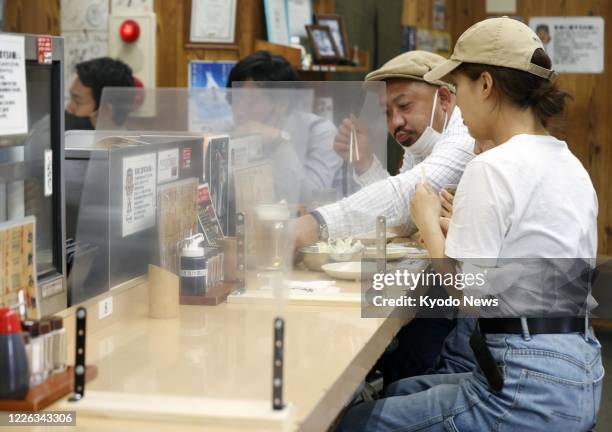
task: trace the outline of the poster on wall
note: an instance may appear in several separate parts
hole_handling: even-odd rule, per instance
[[[111,0],[111,11],[113,15],[121,14],[125,15],[143,13],[149,13],[154,12],[154,0]]]
[[[451,41],[451,37],[449,32],[439,31],[432,31],[433,45],[433,51],[437,54],[446,57],[450,57],[452,48]]]
[[[287,0],[289,22],[290,32],[290,36],[296,36],[302,38],[307,38],[306,26],[313,24],[312,15],[313,17],[312,0]]]
[[[235,36],[237,9],[237,4],[236,0],[191,0],[191,9],[190,24],[189,41],[193,43],[218,43],[231,44],[235,42]]]
[[[402,26],[401,44],[401,48],[402,52],[412,51],[417,49],[417,30],[416,26]]]
[[[106,31],[108,23],[109,8],[107,0],[61,0],[61,27],[62,33],[70,31],[80,31],[84,29],[94,31]]]
[[[532,17],[529,21],[529,25],[536,33],[542,42],[547,53],[551,58],[554,70],[558,72],[577,73],[603,73],[604,65],[604,19],[600,17],[554,17]]]
[[[223,61],[219,62],[211,61],[192,61],[189,63],[188,78],[189,88],[225,88],[231,71],[235,64],[235,62]]]
[[[142,231],[155,225],[156,217],[156,182],[157,178],[156,165],[157,161],[156,156],[156,152],[123,158],[122,168],[122,192],[123,196],[122,215],[122,237],[124,237]]]
[[[417,41],[416,46],[418,50],[434,52],[434,42],[435,42],[432,31],[428,29],[417,29],[416,36]]]
[[[445,29],[445,4],[446,0],[434,0],[432,8],[432,13],[433,17],[432,22],[432,29],[442,31]]]
[[[69,90],[76,76],[76,65],[82,62],[96,58],[108,55],[108,33],[105,31],[94,31],[82,30],[80,31],[72,31],[63,33],[64,43],[65,66],[64,68],[65,96],[69,98]]]
[[[264,0],[264,6],[268,41],[278,44],[286,45],[290,45],[290,34],[287,5],[286,0]]]
[[[233,124],[233,118],[230,104],[227,99],[225,90],[230,72],[236,62],[192,61],[189,65],[188,74],[188,84],[190,88],[207,89],[202,91],[189,91],[189,97],[188,126],[190,131],[199,132],[225,131],[231,128]]]
[[[9,35],[0,35],[0,134],[5,135],[24,134],[28,132],[27,93],[26,86],[25,55],[25,41],[23,36]]]
[[[64,40],[64,69],[65,97],[69,96],[70,87],[76,76],[75,68],[77,64],[91,59],[108,55],[108,25],[109,5],[107,0],[62,0],[60,5],[61,17],[61,29]]]

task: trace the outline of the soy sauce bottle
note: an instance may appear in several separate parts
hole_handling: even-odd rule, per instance
[[[0,399],[24,399],[29,389],[29,369],[21,327],[19,316],[16,312],[7,307],[0,309]]]
[[[186,238],[186,246],[181,250],[179,276],[180,276],[180,295],[187,296],[203,295],[206,293],[207,273],[207,260],[204,247],[197,246],[205,239],[203,235],[200,233]]]

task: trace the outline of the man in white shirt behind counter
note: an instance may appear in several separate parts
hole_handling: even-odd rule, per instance
[[[451,86],[443,81],[425,82],[422,76],[446,60],[442,57],[425,51],[411,51],[396,57],[366,77],[366,81],[386,81],[386,95],[380,98],[386,109],[388,131],[405,150],[404,163],[400,175],[391,178],[372,152],[366,128],[353,117],[344,120],[335,139],[334,149],[345,160],[349,158],[349,146],[351,130],[355,129],[361,158],[353,163],[355,181],[366,187],[355,194],[336,203],[321,207],[295,221],[296,248],[331,238],[341,238],[374,230],[378,215],[386,216],[388,226],[403,225],[403,231],[415,231],[410,216],[408,203],[424,171],[427,181],[437,191],[447,184],[457,184],[467,164],[474,156],[474,141],[465,127]],[[434,367],[443,342],[455,324],[450,319],[414,319],[398,333],[398,347],[389,351],[378,361],[377,368],[382,372],[386,384],[404,377],[422,374]],[[453,371],[461,371],[462,355],[457,355],[458,368],[453,367]],[[445,354],[454,354],[450,346],[445,349]]]

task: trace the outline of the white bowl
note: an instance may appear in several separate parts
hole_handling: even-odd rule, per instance
[[[361,280],[361,261],[352,261],[350,262],[342,262],[332,263],[326,264],[322,266],[322,270],[330,276],[337,279],[348,280]]]
[[[302,261],[307,268],[312,271],[322,271],[322,266],[327,263],[331,262],[330,254],[326,252],[319,252],[319,248],[315,245],[307,246],[300,249],[302,256]]]

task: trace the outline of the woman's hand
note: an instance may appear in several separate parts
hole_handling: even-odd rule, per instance
[[[441,218],[440,216],[440,227],[445,238],[447,236],[450,222],[450,218],[442,216]]]
[[[442,209],[441,210],[441,216],[447,218],[451,218],[453,211],[453,205],[454,195],[450,193],[447,190],[443,189],[440,192],[439,197]]]
[[[441,205],[440,200],[429,184],[425,183],[419,183],[416,188],[415,192],[410,202],[410,212],[412,220],[423,234],[429,228],[433,226],[439,226],[439,219],[441,212]]]
[[[418,184],[415,193],[412,198],[410,204],[411,217],[413,221],[419,229],[422,238],[431,258],[444,258],[444,248],[445,240],[443,232],[440,225],[441,204],[438,196],[431,188],[428,184]]]

